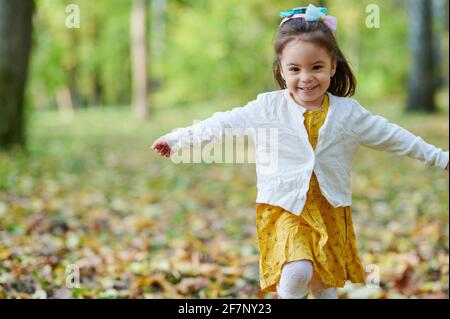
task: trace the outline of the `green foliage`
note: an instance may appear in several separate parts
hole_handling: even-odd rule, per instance
[[[164,34],[151,37],[155,14],[148,0],[148,34],[149,70],[152,81],[151,92],[151,105],[157,108],[179,104],[234,98],[244,101],[254,98],[258,92],[277,89],[271,71],[273,57],[273,39],[279,22],[278,11],[292,7],[293,3],[285,0],[273,2],[227,0],[191,1],[167,1],[167,16],[157,23],[164,23]],[[130,98],[130,47],[129,30],[131,1],[109,0],[90,1],[40,0],[37,4],[37,13],[35,19],[34,46],[31,73],[29,99],[36,106],[53,105],[59,89],[77,83],[81,104],[126,104]],[[374,101],[382,95],[405,95],[410,60],[408,47],[409,29],[405,0],[379,1],[336,0],[326,2],[330,13],[338,18],[339,23],[337,37],[342,50],[354,68],[359,82],[357,95]],[[70,3],[79,4],[82,24],[80,29],[67,29],[64,24],[66,16],[65,6]],[[366,25],[366,6],[375,3],[380,9],[380,28],[369,29]],[[449,32],[438,28],[439,36],[444,38]],[[443,41],[443,52],[448,51],[448,41]],[[71,83],[70,70],[74,70],[75,81]],[[157,46],[159,51],[157,55],[151,54]]]
[[[30,76],[30,93],[37,106],[51,104],[59,90],[72,84],[70,77],[71,70],[75,70],[75,81],[82,104],[92,104],[94,100],[96,80],[101,88],[100,102],[107,104],[128,102],[130,94],[129,21],[130,2],[117,0],[109,1],[104,0],[98,1],[81,0],[75,1],[56,0],[52,1],[40,0],[37,4],[37,11],[34,23],[34,45]],[[64,12],[67,4],[74,3],[80,7],[80,28],[70,29],[66,27],[65,20],[69,13]]]
[[[256,1],[249,1],[244,5],[236,0],[229,1],[210,1],[191,7],[186,7],[174,4],[170,9],[172,13],[169,17],[169,43],[163,73],[165,77],[166,89],[160,95],[169,97],[174,101],[188,102],[229,96],[248,97],[254,97],[255,93],[263,87],[271,87],[271,40],[274,32],[268,32],[267,26],[276,21],[272,11],[267,9],[270,4],[262,6]]]

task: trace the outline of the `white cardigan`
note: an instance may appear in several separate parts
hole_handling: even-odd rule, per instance
[[[229,111],[215,113],[209,118],[186,128],[178,129],[166,135],[166,140],[174,153],[183,148],[202,145],[223,136],[226,128],[246,128],[252,138],[256,148],[257,196],[256,202],[279,206],[297,215],[301,213],[305,204],[310,179],[313,171],[317,177],[321,192],[333,207],[351,206],[352,202],[351,179],[350,175],[352,158],[360,145],[400,155],[405,155],[427,164],[445,168],[449,160],[449,153],[427,143],[423,139],[396,125],[388,122],[384,117],[373,115],[354,99],[335,96],[329,93],[329,110],[323,126],[319,130],[318,142],[315,151],[311,146],[305,126],[303,114],[307,110],[296,103],[291,97],[287,89],[259,94],[256,99],[241,107],[237,107]],[[265,130],[270,128],[268,138]]]

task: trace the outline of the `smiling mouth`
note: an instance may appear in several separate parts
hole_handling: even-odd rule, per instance
[[[306,92],[311,91],[318,87],[318,85],[311,87],[299,87],[298,89],[302,90],[300,91],[304,91]]]

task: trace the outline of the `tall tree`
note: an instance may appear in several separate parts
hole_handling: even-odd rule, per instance
[[[448,0],[432,0],[432,18],[435,23],[432,23],[433,31],[433,39],[432,39],[434,63],[434,79],[435,89],[438,90],[448,83],[448,73],[445,75],[443,66],[445,63],[444,59],[449,59],[443,56],[443,52],[442,39],[444,33],[447,27],[448,15],[448,8],[445,6],[448,5]]]
[[[427,0],[410,0],[408,4],[410,19],[410,42],[412,57],[412,65],[409,80],[409,84],[407,108],[408,111],[418,111],[433,112],[437,110],[434,101],[435,86],[434,83],[434,65],[432,47],[433,49],[432,38],[433,40],[432,23],[432,14],[431,1]]]
[[[34,9],[34,0],[28,0],[14,1],[8,0],[0,0],[0,148],[8,149],[15,145],[25,146],[25,131],[24,97],[31,46],[32,28],[32,17]]]
[[[132,67],[132,101],[135,114],[138,118],[142,119],[146,118],[148,114],[147,99],[147,62],[146,64],[147,54],[146,27],[146,0],[133,0],[133,6],[131,14],[131,39],[132,37],[131,45]]]

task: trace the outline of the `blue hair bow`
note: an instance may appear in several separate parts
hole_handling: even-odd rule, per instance
[[[335,17],[327,15],[327,9],[323,7],[316,7],[311,4],[307,7],[303,7],[295,8],[291,10],[285,11],[280,12],[280,17],[284,18],[280,24],[280,26],[286,22],[292,19],[297,18],[303,18],[307,21],[321,21],[327,25],[334,33],[337,28],[337,20]]]
[[[296,14],[305,14],[308,12],[311,14],[309,15],[314,14],[310,17],[317,16],[317,11],[314,10],[315,9],[319,10],[319,14],[322,15],[326,15],[327,13],[327,8],[323,7],[316,7],[313,5],[310,5],[307,7],[300,7],[285,11],[280,12],[279,17],[284,18],[292,16]],[[311,11],[310,6],[311,8],[312,6],[314,11]],[[306,9],[310,9],[309,11]]]

